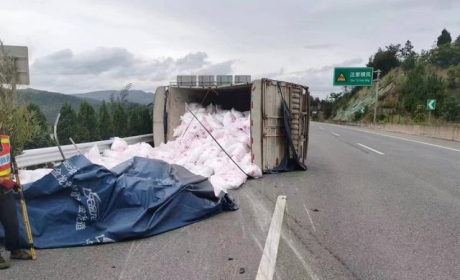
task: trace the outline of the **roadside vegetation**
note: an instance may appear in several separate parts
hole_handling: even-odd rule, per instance
[[[436,99],[436,109],[431,112],[431,123],[435,124],[456,123],[460,122],[460,36],[453,40],[450,33],[444,28],[430,50],[423,50],[419,53],[415,52],[410,40],[406,41],[404,45],[398,44],[392,44],[384,48],[380,48],[371,56],[366,66],[382,70],[378,102],[377,120],[381,123],[402,123],[406,124],[415,123],[428,124],[427,99]],[[355,87],[348,87],[342,88],[341,92],[332,93],[325,99],[314,98],[311,103],[313,108],[317,113],[312,115],[313,120],[355,121],[372,122],[373,118],[375,94],[375,83],[371,88]]]
[[[129,89],[132,85],[128,84],[119,93],[116,98],[113,94],[108,103],[104,101],[97,112],[88,101],[83,101],[78,110],[74,110],[69,103],[65,103],[60,110],[61,115],[57,129],[57,133],[61,144],[71,144],[70,137],[77,143],[89,142],[103,140],[107,140],[113,137],[127,137],[152,133],[152,119],[150,110],[147,106],[128,102],[127,99]]]

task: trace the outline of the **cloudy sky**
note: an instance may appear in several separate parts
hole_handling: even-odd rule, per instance
[[[254,78],[266,77],[301,83],[309,86],[313,95],[323,97],[337,89],[332,86],[332,69],[336,66],[360,66],[366,63],[370,55],[380,47],[394,43],[404,43],[407,39],[411,40],[417,51],[430,48],[442,29],[446,28],[455,39],[460,33],[460,1],[456,0],[328,0],[318,1],[268,0],[264,1],[222,0],[167,1],[145,0],[64,0],[31,1],[19,0],[0,0],[0,39],[7,45],[24,45],[29,47],[31,82],[30,87],[66,93],[75,93],[106,89],[118,89],[131,82],[134,89],[154,91],[156,86],[168,84],[179,74],[250,74]]]

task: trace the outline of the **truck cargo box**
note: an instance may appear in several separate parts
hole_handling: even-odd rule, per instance
[[[251,125],[250,131],[251,135],[251,149],[253,163],[257,164],[265,173],[277,168],[288,153],[291,159],[294,153],[288,150],[289,145],[287,140],[289,135],[300,162],[305,163],[307,156],[309,128],[309,94],[308,87],[291,83],[266,79],[260,79],[249,83],[207,87],[162,86],[157,88],[155,94],[153,125],[154,139],[154,145],[157,146],[162,143],[173,139],[173,129],[180,125],[181,121],[180,117],[186,112],[185,103],[199,103],[205,106],[210,104],[221,105],[223,109],[234,109],[240,111],[250,111]],[[284,100],[290,114],[289,133],[286,132],[284,120],[283,101]]]

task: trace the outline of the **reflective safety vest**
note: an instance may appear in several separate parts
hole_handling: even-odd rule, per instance
[[[0,135],[0,146],[1,144],[0,153],[0,177],[2,177],[6,179],[11,179],[11,166],[10,145],[10,141],[9,136],[5,135]]]

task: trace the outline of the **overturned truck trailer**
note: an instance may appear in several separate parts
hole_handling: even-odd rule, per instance
[[[174,85],[158,87],[155,92],[153,124],[154,145],[158,146],[163,142],[173,140],[173,129],[180,125],[181,121],[180,117],[186,112],[185,103],[199,103],[205,106],[210,104],[221,105],[223,109],[229,110],[233,108],[239,111],[250,111],[250,125],[252,162],[256,164],[265,172],[293,170],[297,168],[306,169],[305,165],[307,156],[309,131],[310,100],[308,87],[292,83],[267,79],[261,79],[250,82],[222,85],[214,85],[198,86],[194,84],[178,83]]]

